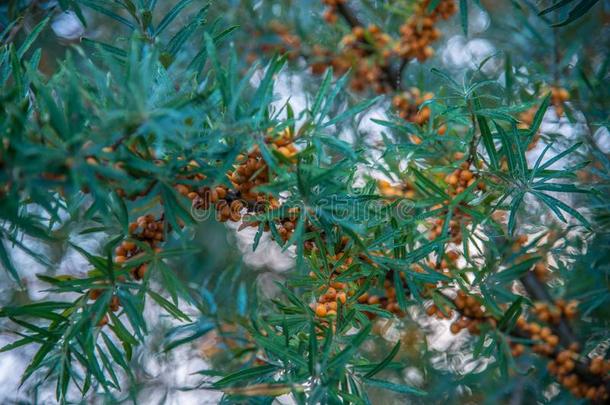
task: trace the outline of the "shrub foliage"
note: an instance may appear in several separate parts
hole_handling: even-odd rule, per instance
[[[54,382],[57,401],[66,402],[102,395],[117,401],[135,396],[137,358],[157,321],[144,310],[153,306],[172,319],[172,327],[154,349],[164,354],[214,335],[223,342],[194,389],[221,391],[226,402],[268,403],[287,394],[298,403],[382,403],[371,394],[391,390],[403,401],[507,399],[526,393],[539,401],[608,401],[610,382],[608,354],[608,183],[608,40],[603,1],[493,2],[463,0],[276,2],[130,1],[65,0],[57,2],[9,1],[0,7],[0,94],[0,262],[10,280],[12,301],[0,310],[0,326],[12,339],[2,352],[30,345],[36,348],[21,381]],[[273,299],[257,290],[241,253],[208,251],[213,264],[202,264],[201,241],[216,233],[247,232],[252,232],[249,249],[259,252],[267,239],[295,260]],[[476,371],[464,373],[434,365],[438,350],[427,347],[425,337],[441,326],[458,336]],[[471,46],[443,39],[483,37],[485,20],[498,51],[460,61],[450,53]],[[48,294],[41,300],[26,298],[31,277],[14,256],[20,250],[47,270],[35,275]],[[77,251],[89,265],[76,274],[61,272],[50,249]],[[61,16],[84,28],[84,35],[57,45],[51,28]],[[100,250],[81,246],[78,239],[91,234],[102,242]],[[422,381],[405,378],[405,367],[421,369]],[[285,85],[292,77],[300,80],[301,89]],[[281,88],[290,92],[288,99],[277,96]],[[388,339],[389,328],[402,337]]]

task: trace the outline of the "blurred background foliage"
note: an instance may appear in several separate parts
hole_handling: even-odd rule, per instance
[[[570,322],[584,358],[609,357],[609,232],[610,140],[608,130],[609,5],[608,1],[455,0],[455,13],[435,23],[441,34],[426,57],[397,58],[364,51],[348,64],[339,57],[353,40],[355,18],[374,36],[373,23],[395,41],[401,41],[401,27],[421,6],[430,10],[447,1],[277,1],[11,0],[0,3],[0,129],[2,133],[0,208],[1,317],[0,396],[5,403],[101,402],[208,403],[316,403],[578,403],[547,369],[549,358],[529,351],[513,358],[507,338],[518,316],[541,298],[534,287],[542,285],[551,299],[577,300],[580,316]],[[302,209],[292,239],[282,241],[273,225],[271,232],[192,214],[191,203],[175,189],[176,181],[195,187],[190,171],[205,175],[204,185],[231,184],[225,176],[238,154],[258,145],[274,179],[260,189]],[[406,290],[397,315],[365,302],[325,324],[309,308],[319,295],[309,273],[329,271],[326,262],[346,235],[353,256],[374,251],[393,252],[371,266],[362,260],[355,276],[344,279],[361,294],[367,289],[355,281],[369,277],[372,292],[382,295],[387,272],[420,264],[452,245],[465,255],[449,279],[427,267],[423,274],[404,270]],[[432,242],[424,225],[448,201],[446,176],[472,156],[486,163],[479,167],[487,189],[463,192],[472,225],[461,228],[463,241],[454,241],[446,226]],[[457,286],[476,293],[504,327],[477,335],[450,332],[451,322],[425,313],[432,300],[438,308],[448,302],[445,292]],[[140,261],[125,268],[113,264],[113,249],[130,234],[129,226],[138,216],[164,213],[166,243],[161,254],[148,249]],[[402,186],[413,218],[394,217],[381,210],[362,218],[353,204],[388,197],[378,180]],[[298,165],[265,145],[269,128],[297,135]],[[519,260],[544,256],[550,276],[528,289]],[[96,327],[116,291],[124,308],[103,328]],[[323,205],[328,195],[351,203],[343,216]],[[141,282],[121,278],[145,261],[151,269]],[[95,286],[111,280],[113,288],[93,303],[86,298]],[[439,294],[420,297],[418,292],[432,282],[440,285]],[[512,238],[526,234],[531,245],[515,248]],[[389,283],[403,289],[399,270]],[[311,254],[303,250],[307,240],[320,250]],[[279,215],[276,211],[257,218],[263,222]],[[418,114],[426,109],[431,118],[418,122]],[[416,105],[403,110],[400,96]],[[518,167],[540,168],[536,174]],[[569,98],[555,97],[562,88]]]

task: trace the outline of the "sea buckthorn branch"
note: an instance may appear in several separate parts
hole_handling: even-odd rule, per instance
[[[549,364],[549,371],[568,389],[577,397],[582,397],[599,402],[606,401],[610,392],[610,362],[603,360],[600,356],[593,359],[586,358],[578,354],[580,346],[566,319],[574,319],[577,311],[577,302],[573,301],[566,303],[562,300],[555,302],[554,307],[548,308],[553,301],[545,285],[532,269],[519,279],[524,286],[528,294],[535,302],[533,313],[534,317],[538,318],[540,323],[532,321],[528,322],[521,316],[512,330],[506,331],[511,336],[531,340],[532,349],[534,353],[547,357],[552,360]],[[523,353],[523,347],[521,343],[511,343],[513,355],[517,356]],[[461,320],[451,326],[452,332],[456,333],[466,326]],[[464,308],[464,300],[457,293],[459,298],[455,300],[455,308]],[[469,327],[469,333],[478,332]],[[549,326],[539,326],[544,322]],[[433,307],[432,314],[438,311]]]
[[[573,395],[600,402],[605,400],[609,392],[609,379],[610,363],[600,358],[590,359],[584,358],[578,354],[579,344],[573,334],[565,318],[574,319],[576,312],[577,302],[566,303],[558,301],[555,308],[549,309],[547,304],[553,301],[540,278],[539,263],[519,281],[525,286],[527,292],[536,302],[533,313],[545,326],[533,321],[528,322],[521,317],[511,330],[505,328],[501,331],[508,337],[515,337],[520,342],[527,338],[534,353],[550,358],[549,369],[564,386],[571,391]],[[486,324],[496,330],[501,318],[484,310],[480,301],[471,294],[467,294],[461,289],[453,299],[441,291],[436,290],[435,294],[439,294],[459,312],[458,319],[451,324],[451,333],[457,333],[464,328],[474,335],[481,333],[480,325]],[[390,288],[385,297],[363,295],[359,296],[359,302],[374,305],[380,304],[387,307],[389,301],[395,301],[396,291],[392,286],[393,270],[388,270],[385,286]],[[379,185],[381,194],[391,198],[414,197],[411,192],[380,180]],[[426,313],[444,319],[454,317],[451,307],[445,306],[441,309],[434,304],[426,308]],[[520,356],[524,351],[523,344],[509,341],[513,356]],[[439,270],[448,268],[448,263],[440,264],[444,261],[430,264],[430,268]],[[454,175],[458,180],[461,175],[455,173],[444,179],[449,186],[457,182],[448,178]],[[425,298],[437,287],[432,284],[423,293]],[[401,285],[407,295],[412,294],[404,280]],[[528,238],[518,237],[517,250]],[[430,237],[434,240],[443,232],[439,230]],[[450,262],[456,261],[454,256]]]
[[[536,301],[541,302],[552,303],[554,302],[544,283],[540,282],[540,281],[532,270],[527,272],[519,279],[530,297]],[[556,327],[559,336],[563,345],[567,347],[574,343],[578,342],[570,326],[562,316],[559,320],[559,322]]]
[[[311,311],[305,306],[304,311],[316,324],[340,333],[342,328],[331,329],[344,320],[342,310],[361,306],[360,318],[377,316],[370,306],[398,316],[404,315],[404,296],[431,299],[436,303],[426,309],[430,314],[446,319],[456,311],[460,315],[450,327],[453,333],[466,329],[474,335],[494,329],[516,339],[510,345],[516,356],[524,350],[516,338],[529,340],[535,354],[554,359],[548,368],[563,385],[578,396],[603,401],[608,390],[599,388],[607,383],[608,365],[602,358],[584,359],[561,333],[561,323],[575,314],[576,304],[553,302],[535,290],[542,281],[541,272],[534,268],[532,286],[524,285],[535,307],[509,331],[499,325],[507,306],[500,305],[500,312],[483,306],[488,296],[464,285],[453,296],[447,293],[458,279],[461,270],[455,262],[458,258],[470,261],[453,250],[423,256],[430,261],[419,269],[405,259],[407,248],[418,249],[418,243],[427,246],[438,245],[441,250],[452,243],[459,244],[467,237],[461,234],[465,228],[478,226],[474,208],[486,205],[487,201],[473,203],[490,183],[479,165],[461,152],[453,158],[459,162],[434,173],[432,188],[440,188],[442,197],[427,205],[426,197],[433,194],[403,176],[402,170],[392,173],[404,179],[398,187],[379,181],[379,194],[391,204],[402,198],[413,200],[422,197],[423,219],[414,221],[420,229],[396,230],[396,238],[364,254],[348,236],[341,237],[342,227],[336,223],[321,223],[305,205],[292,206],[278,195],[276,180],[283,177],[272,169],[273,163],[256,147],[244,151],[225,174],[225,165],[214,179],[205,176],[208,172],[189,159],[195,159],[203,165],[207,157],[183,157],[180,153],[157,160],[147,145],[141,148],[120,138],[121,142],[104,153],[128,152],[142,163],[154,162],[164,174],[157,176],[154,170],[144,173],[104,157],[86,156],[87,165],[104,167],[97,174],[103,190],[115,190],[118,195],[136,199],[147,195],[160,183],[183,202],[190,201],[193,208],[213,209],[219,222],[242,222],[242,226],[258,226],[261,232],[271,232],[276,242],[285,246],[295,235],[298,222],[306,233],[316,234],[314,238],[294,238],[307,246],[303,251],[306,257],[322,256],[326,263],[312,265],[315,280],[307,285],[315,287],[304,293],[311,298]],[[79,300],[90,298],[96,301],[90,306],[100,306],[113,319],[125,302],[116,292],[127,284],[134,288],[147,284],[150,273],[147,252],[160,253],[167,235],[176,224],[171,219],[169,201],[161,194],[152,196],[152,203],[163,205],[160,216],[149,214],[138,217],[129,227],[125,239],[115,248],[113,274],[90,289]],[[420,8],[400,31],[404,36],[397,51],[402,66],[411,58],[426,59],[430,53],[429,43],[439,36],[434,26],[437,10],[429,17]],[[401,117],[420,126],[430,123],[431,116],[429,107],[416,108],[431,97],[412,90],[398,96],[396,106]],[[378,53],[371,45],[370,36],[385,41],[384,33],[375,27],[364,28],[353,14],[352,35],[345,45],[358,56]],[[291,176],[298,151],[289,136],[282,140],[273,139],[265,140],[274,154],[283,156],[280,168]],[[102,175],[109,167],[133,177],[154,177],[143,185],[143,192],[126,192],[117,187],[130,185]],[[380,238],[391,226],[385,220],[362,229],[362,239]],[[475,154],[478,141],[475,114],[471,114],[473,136],[469,156]],[[424,278],[411,277],[410,270],[445,277],[433,283]],[[432,172],[437,160],[415,155],[415,159]],[[413,279],[424,286],[420,291],[410,291]],[[221,159],[224,155],[209,158],[211,168]],[[449,15],[453,3],[440,1]],[[292,198],[306,200],[308,196],[295,192]],[[556,91],[559,108],[565,98]],[[307,339],[297,341],[301,348]],[[293,42],[294,38],[286,37],[285,42]],[[339,10],[344,3],[337,0]],[[311,334],[318,339],[318,330]],[[182,165],[185,170],[173,170]],[[424,226],[429,232],[427,241]],[[224,182],[217,179],[226,175]],[[393,63],[383,67],[394,68]],[[323,166],[320,171],[332,169]]]
[[[480,138],[480,131],[481,130],[477,131],[478,128],[476,116],[473,105],[472,100],[468,100],[467,106],[470,113],[471,123],[472,137],[469,144],[467,158],[467,162],[471,163],[476,162],[477,158],[477,150]]]
[[[541,279],[545,274],[542,263],[538,263],[519,280],[524,286],[528,294],[536,303],[533,313],[546,326],[520,319],[514,329],[504,331],[507,337],[513,336],[521,341],[525,339],[529,340],[533,351],[537,354],[551,359],[550,368],[558,380],[577,397],[584,397],[602,402],[608,393],[608,376],[604,376],[605,363],[599,357],[594,361],[583,358],[577,352],[579,345],[565,317],[572,319],[576,312],[576,303],[557,303],[557,308],[548,309],[547,303],[553,302]],[[483,310],[478,300],[460,290],[454,300],[438,291],[447,300],[451,302],[460,315],[451,325],[451,332],[456,333],[466,328],[472,334],[478,334],[480,324],[487,324],[495,329],[501,318]],[[465,161],[459,169],[445,177],[448,195],[455,196],[460,194],[475,181],[469,162]],[[405,197],[407,192],[385,182],[379,182],[381,194],[393,197]],[[445,319],[453,316],[450,306],[439,309],[436,304],[427,308],[426,313]],[[435,240],[442,235],[444,220],[440,217],[434,223],[429,239]],[[513,355],[518,356],[524,352],[523,344],[510,342]],[[452,232],[453,226],[449,226],[450,233],[455,243],[460,243],[459,234],[460,227],[454,219],[456,230]],[[528,239],[520,241],[516,250]],[[408,287],[405,283],[402,288],[408,292]],[[461,153],[456,159],[464,159]],[[569,350],[571,354],[560,354]],[[433,264],[429,268],[439,268]],[[377,298],[374,303],[381,302]],[[567,358],[571,360],[565,365]]]
[[[440,31],[433,25],[440,19],[447,19],[457,10],[453,0],[444,0],[437,4],[433,10],[428,10],[430,3],[426,0],[418,2],[411,17],[400,28],[400,39],[395,40],[375,25],[366,26],[349,6],[345,0],[325,0],[324,2],[328,7],[324,15],[325,20],[330,23],[336,22],[337,14],[341,15],[353,32],[343,38],[344,45],[350,45],[352,49],[346,49],[362,57],[353,58],[348,54],[338,55],[331,64],[336,65],[338,71],[343,71],[351,66],[355,72],[352,82],[352,86],[357,92],[371,85],[378,92],[384,93],[397,91],[402,88],[402,74],[409,61],[414,58],[423,61],[432,56],[435,51],[428,45],[440,37]],[[311,67],[314,72],[322,71],[319,63]],[[328,56],[329,52],[322,51],[318,54]],[[378,54],[377,60],[370,60]]]
[[[194,209],[206,209],[215,208],[217,221],[224,222],[228,220],[235,222],[242,221],[242,210],[244,209],[249,213],[258,214],[278,209],[280,205],[278,200],[271,195],[255,191],[257,187],[267,184],[270,180],[270,170],[261,153],[258,146],[254,146],[248,153],[239,155],[233,166],[234,170],[227,171],[227,177],[232,188],[222,185],[213,187],[205,186],[196,187],[197,183],[205,182],[206,177],[200,170],[200,165],[194,161],[186,162],[181,167],[176,178],[174,188],[177,193],[189,199]],[[157,253],[161,253],[166,234],[172,229],[163,212],[156,220],[153,215],[149,214],[138,217],[136,221],[129,224],[128,237],[117,246],[114,252],[114,264],[127,267],[133,281],[143,280],[148,272],[149,263],[143,260],[147,250]],[[275,135],[270,130],[265,138],[275,151],[285,157],[286,161],[293,162],[297,152],[290,129]],[[295,228],[296,216],[294,212],[278,221],[280,238],[285,242],[290,238]],[[108,304],[108,311],[117,312],[122,305],[120,297],[113,293]],[[95,288],[86,293],[89,299],[96,301],[102,296],[102,289]],[[108,316],[104,315],[97,325],[101,327],[108,323]],[[244,222],[245,226],[258,226],[258,221]],[[165,161],[151,157],[158,165],[165,166]],[[97,165],[99,160],[89,157],[91,164]],[[125,282],[125,276],[120,275],[120,281]],[[265,230],[269,231],[269,225],[265,223]],[[181,227],[185,225],[181,221],[177,224]],[[180,156],[178,161],[185,161]]]
[[[481,332],[480,325],[485,322],[491,329],[497,329],[508,337],[513,357],[517,357],[524,353],[524,344],[530,344],[533,352],[540,356],[545,356],[551,360],[548,366],[550,372],[576,397],[583,397],[598,403],[606,401],[610,392],[610,362],[600,357],[589,359],[578,354],[579,344],[575,341],[565,346],[556,334],[552,333],[553,327],[542,326],[534,321],[528,322],[521,316],[509,331],[506,327],[498,329],[500,318],[484,311],[478,298],[459,289],[455,299],[453,299],[441,292],[445,299],[453,303],[454,307],[460,315],[451,325],[451,333],[458,333],[463,329],[467,329],[470,334],[477,335]],[[427,308],[426,313],[430,316],[434,315],[441,319],[451,318],[453,314],[450,308],[439,309],[435,304]],[[516,342],[511,341],[510,337],[517,338]],[[535,316],[539,316],[539,310]]]
[[[548,312],[547,305],[554,305],[555,301],[551,295],[545,282],[548,277],[547,265],[544,260],[532,265],[534,266],[521,276],[518,280],[532,300],[536,302],[536,305],[544,306],[547,311],[542,312]],[[552,328],[559,337],[562,345],[568,347],[574,344],[578,344],[578,340],[568,322],[569,319],[573,319],[575,315],[577,303],[571,303],[567,308],[565,303],[559,306],[561,310],[554,313],[546,313],[544,321],[552,320]],[[527,241],[527,235],[519,235],[513,243],[512,250],[516,252],[523,252],[522,247]],[[548,246],[552,245],[553,239],[550,233],[546,246],[539,247],[537,253],[545,255],[548,250]],[[499,242],[503,244],[504,238],[498,238]],[[524,257],[528,257],[527,252]]]
[[[335,0],[336,8],[339,13],[353,30],[359,28],[361,29],[367,26],[361,22],[357,16],[348,5],[346,0]],[[383,79],[394,90],[399,90],[401,86],[401,78],[402,70],[396,69],[392,63],[380,67],[384,73]],[[370,42],[366,36],[364,36],[358,40],[362,41],[371,47],[375,47],[377,45]]]

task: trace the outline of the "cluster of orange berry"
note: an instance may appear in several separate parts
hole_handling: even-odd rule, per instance
[[[237,160],[234,171],[226,172],[235,189],[240,192],[241,197],[248,200],[255,200],[263,193],[259,193],[252,191],[258,186],[268,183],[269,179],[269,172],[268,167],[257,145],[246,156],[240,155]]]
[[[463,192],[477,181],[478,177],[471,163],[467,161],[461,163],[459,167],[449,174],[444,179],[448,186],[447,191],[450,196],[455,196]],[[453,157],[457,160],[461,160],[464,155],[460,152],[456,152]],[[482,182],[478,182],[477,189],[481,190],[485,190],[485,184]]]
[[[534,305],[533,312],[536,317],[542,322],[555,324],[559,323],[562,317],[571,320],[575,319],[578,314],[578,301],[572,300],[567,302],[562,299],[555,301],[555,306],[545,302],[536,302]]]
[[[434,303],[426,308],[426,314],[429,316],[434,316],[439,319],[450,319],[454,316],[454,312],[450,305],[443,305],[441,308]]]
[[[298,208],[290,208],[287,217],[277,220],[277,226],[278,232],[281,238],[284,242],[288,241],[292,236],[295,229],[299,214]]]
[[[538,323],[534,322],[528,322],[524,317],[520,317],[517,321],[517,326],[520,330],[529,335],[530,339],[534,342],[532,349],[535,353],[548,356],[552,354],[558,345],[560,340],[558,336],[553,333],[552,329],[546,326],[542,326]]]
[[[159,246],[164,240],[164,222],[163,218],[156,220],[152,215],[148,214],[137,218],[137,220],[129,225],[129,233],[131,238],[148,244],[156,252],[161,251]],[[122,264],[144,252],[134,241],[123,241],[115,250],[115,263]],[[144,263],[131,270],[131,274],[134,279],[139,280],[143,278],[147,270],[147,264]]]
[[[335,281],[337,276],[344,273],[354,265],[354,259],[349,256],[344,258],[343,250],[347,244],[348,238],[342,236],[339,248],[337,253],[333,255],[329,255],[329,265],[332,270],[331,278],[331,282],[327,285],[320,287],[320,291],[325,291],[311,307],[319,317],[323,317],[336,314],[336,308],[338,300],[344,305],[347,299],[355,295],[356,289],[364,284],[365,280],[360,278],[348,283]],[[399,305],[397,299],[397,292],[392,280],[394,275],[392,271],[386,273],[383,285],[385,293],[379,295],[370,293],[370,291],[366,291],[357,297],[357,302],[361,304],[376,305],[380,308],[393,313],[399,316],[405,316]],[[376,265],[369,257],[361,253],[359,259],[374,266]],[[370,319],[375,318],[375,314],[371,312],[365,312]],[[316,273],[311,272],[309,277],[317,278]],[[404,276],[402,273],[401,276],[404,286]]]
[[[450,331],[454,334],[458,333],[463,329],[467,329],[471,334],[475,335],[479,333],[481,324],[486,323],[494,327],[496,326],[496,319],[487,314],[483,305],[472,295],[467,295],[464,291],[459,290],[453,302],[455,306],[461,315],[458,319],[453,322],[450,327]]]
[[[360,91],[371,88],[378,93],[386,93],[393,90],[388,82],[389,78],[385,70],[389,63],[388,59],[391,55],[391,37],[375,25],[370,25],[366,28],[359,26],[354,27],[351,33],[344,36],[341,41],[342,47],[338,54],[334,54],[326,49],[315,45],[312,50],[312,55],[315,60],[311,65],[312,74],[321,74],[331,65],[335,74],[340,75],[346,73],[349,69],[353,70],[350,85],[353,90]]]
[[[323,288],[325,292],[319,296],[316,303],[311,306],[317,316],[321,318],[327,317],[336,316],[339,301],[343,306],[347,301],[348,295],[353,295],[353,290],[348,290],[348,283],[336,282],[331,282],[329,288]]]
[[[579,356],[577,350],[567,349],[559,352],[554,360],[550,361],[547,366],[550,373],[556,377],[558,381],[576,397],[585,398],[592,401],[606,402],[610,398],[603,381],[607,381],[610,371],[610,361],[605,360],[601,357],[596,357],[591,360],[588,366],[588,371],[592,374],[600,377],[600,383],[596,384],[582,380],[575,371],[575,367],[579,360]]]
[[[462,224],[468,222],[469,216],[457,208],[456,208],[452,217],[449,222],[448,231],[449,236],[452,243],[458,244],[462,243]],[[445,219],[441,217],[434,219],[428,233],[428,240],[435,240],[443,234],[443,228],[445,224]],[[438,209],[442,207],[441,205],[433,206],[433,209]]]
[[[405,313],[400,307],[398,300],[397,292],[394,279],[394,269],[387,272],[383,285],[384,293],[377,295],[370,295],[366,293],[359,297],[358,300],[361,303],[365,303],[369,305],[374,305],[379,304],[380,308],[390,312],[399,317],[403,317]],[[400,281],[405,291],[407,290],[404,273],[400,273]],[[374,314],[368,313],[369,318],[374,318]]]
[[[564,88],[558,86],[554,86],[550,88],[551,92],[551,103],[554,106],[557,116],[560,117],[564,114],[564,103],[570,99],[570,95],[568,91]]]
[[[394,51],[397,55],[406,60],[416,58],[420,61],[424,61],[434,55],[434,49],[429,45],[441,37],[441,32],[434,26],[439,19],[448,19],[456,12],[457,8],[454,0],[441,0],[434,10],[430,14],[428,11],[430,1],[426,0],[417,4],[415,12],[399,29],[401,36],[399,41],[394,47]]]
[[[338,6],[346,2],[346,0],[323,0],[323,3],[327,6],[324,12],[323,17],[326,22],[330,24],[334,24],[338,21],[337,8]]]
[[[218,185],[220,186],[210,187],[205,186],[200,188],[197,192],[191,191],[185,194],[192,202],[193,208],[206,210],[214,207],[216,211],[216,217],[219,222],[224,222],[228,221],[237,222],[242,219],[241,211],[243,207],[243,201],[237,198],[237,193],[224,185]]]
[[[396,290],[393,283],[389,278],[384,281],[384,294],[380,295],[370,294],[366,292],[358,297],[358,302],[362,304],[375,305],[379,305],[380,308],[393,313],[399,317],[404,316],[404,312],[401,309],[397,299]],[[368,318],[373,318],[376,316],[371,313],[367,313]]]
[[[333,316],[337,314],[338,303],[345,304],[349,296],[353,296],[355,292],[348,283],[336,281],[336,277],[348,270],[354,262],[352,257],[348,256],[344,257],[345,253],[343,251],[348,241],[347,237],[343,237],[340,242],[339,251],[333,255],[328,255],[328,262],[331,272],[329,283],[320,287],[320,292],[325,291],[317,298],[317,302],[311,306],[317,316],[322,318],[328,316]],[[315,272],[310,272],[309,276],[314,279],[318,277]]]
[[[156,252],[160,251],[159,244],[163,242],[164,238],[164,223],[163,219],[155,220],[152,215],[139,216],[136,221],[129,224],[129,228],[130,240],[123,240],[115,249],[115,255],[114,262],[119,265],[126,263],[130,259],[134,259],[140,256],[144,253],[143,249],[136,244],[133,240],[137,240],[147,244]],[[129,270],[134,280],[141,280],[145,275],[147,271],[147,264],[143,263]],[[117,295],[113,295],[109,303],[109,310],[113,312],[118,311],[121,306],[120,300]],[[88,294],[88,298],[92,300],[97,300],[103,292],[103,288],[92,288]],[[108,316],[104,315],[97,325],[101,327],[108,323]],[[121,280],[125,279],[124,275],[119,275],[116,279]]]
[[[355,69],[351,81],[351,87],[356,91],[362,91],[370,87],[377,93],[385,93],[392,90],[388,84],[386,74],[384,69],[388,64],[388,59],[390,55],[390,46],[391,37],[385,33],[376,25],[370,25],[366,28],[358,26],[352,29],[352,33],[344,36],[341,42],[343,46],[342,51],[334,60],[332,64],[334,69],[338,69],[338,73],[341,73],[349,68]]]
[[[394,96],[391,102],[397,111],[399,116],[405,120],[420,125],[427,123],[430,117],[431,112],[429,106],[424,106],[420,111],[419,106],[425,102],[434,98],[434,94],[430,92],[422,93],[417,87],[413,87],[408,90]]]
[[[195,191],[186,185],[179,185],[179,192],[191,199],[194,208],[206,210],[215,206],[217,219],[222,222],[230,221],[239,222],[242,218],[242,212],[245,207],[249,212],[253,211],[259,213],[267,209],[279,208],[279,201],[271,195],[256,191],[256,187],[269,183],[269,168],[262,155],[258,146],[254,146],[247,154],[242,154],[237,157],[233,170],[228,171],[227,175],[232,187],[221,185],[213,187],[203,187]],[[273,149],[289,160],[293,160],[298,150],[294,144],[290,130],[286,129],[276,137],[268,136],[265,140],[270,143]],[[284,233],[290,229],[290,225],[282,223],[283,230],[279,232]],[[258,226],[257,222],[253,221],[249,225]]]
[[[377,184],[381,195],[388,198],[401,198],[414,199],[416,192],[415,188],[412,184],[406,181],[398,185],[391,185],[388,181],[382,180],[377,180]]]
[[[344,36],[341,41],[342,45],[347,49],[352,51],[357,56],[365,57],[373,53],[380,53],[385,58],[390,57],[390,51],[388,47],[391,41],[391,37],[386,33],[381,30],[376,24],[371,24],[367,27],[357,26],[353,28],[351,33]]]

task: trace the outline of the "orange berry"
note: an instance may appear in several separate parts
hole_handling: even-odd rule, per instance
[[[89,292],[89,299],[93,300],[97,300],[101,295],[102,294],[102,290],[100,289],[91,289]]]
[[[143,264],[137,268],[137,278],[139,279],[143,279],[147,271],[147,264]]]
[[[551,335],[546,338],[546,342],[550,345],[554,347],[558,345],[559,341],[559,337],[556,335]]]
[[[339,292],[337,295],[337,299],[343,304],[345,304],[347,299],[346,294],[345,292]]]
[[[462,170],[460,173],[460,179],[466,181],[467,181],[471,180],[474,176],[474,175],[470,170],[466,169],[467,170]]]
[[[97,326],[102,327],[108,323],[108,316],[105,314],[100,320],[97,325]]]
[[[127,251],[131,251],[135,249],[136,248],[136,244],[134,242],[128,241],[124,241],[121,246]]]
[[[318,317],[324,317],[327,315],[327,311],[326,306],[322,304],[319,304],[316,306],[315,313]]]
[[[368,296],[367,303],[370,305],[374,305],[379,303],[380,301],[379,297],[377,296],[370,296],[369,298]]]
[[[111,310],[111,311],[116,312],[120,307],[121,306],[120,301],[118,296],[114,295],[113,295],[110,302],[109,306]]]

